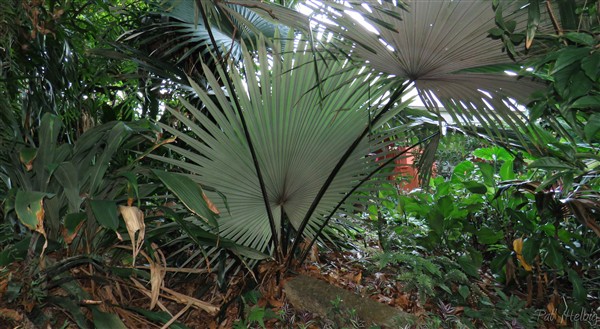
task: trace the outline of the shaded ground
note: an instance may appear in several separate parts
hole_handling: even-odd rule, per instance
[[[177,322],[189,328],[244,328],[249,327],[286,328],[371,328],[371,324],[359,316],[356,309],[339,304],[336,300],[323,301],[324,305],[331,304],[331,308],[323,312],[317,312],[313,309],[306,310],[294,308],[284,294],[282,287],[289,278],[277,281],[272,277],[265,278],[258,285],[250,274],[238,274],[228,279],[227,287],[223,289],[216,284],[218,278],[213,274],[191,274],[179,273],[166,281],[165,286],[173,289],[182,296],[179,300],[160,297],[154,312],[164,312],[162,320],[147,321],[137,310],[150,308],[149,288],[143,290],[131,283],[121,280],[109,281],[103,286],[80,280],[81,285],[94,297],[88,303],[92,303],[104,311],[118,314],[128,328],[161,328],[173,316],[177,317]],[[398,269],[390,268],[376,271],[361,250],[349,251],[324,251],[319,254],[315,252],[298,273],[344,289],[349,292],[411,314],[419,323],[433,315],[443,317],[460,316],[464,308],[445,306],[432,302],[420,303],[417,291],[406,291],[396,279]],[[5,298],[12,293],[8,278],[19,274],[22,270],[17,262],[0,279],[0,328],[77,328],[75,325],[62,326],[73,321],[70,316],[57,307],[38,305],[51,321],[35,325],[24,315],[33,302],[25,298],[16,298],[8,303]],[[222,307],[218,314],[210,314],[191,304],[190,300],[197,300]],[[493,291],[495,281],[485,277],[479,284],[486,291]],[[270,271],[268,262],[257,269],[259,278]],[[56,287],[49,295],[70,298]],[[547,323],[541,328],[557,328],[554,324]],[[372,245],[366,249],[377,250],[377,245]],[[171,328],[185,328],[174,324]],[[72,271],[86,271],[80,268]],[[85,301],[79,301],[80,307]],[[512,328],[508,322],[507,328]]]

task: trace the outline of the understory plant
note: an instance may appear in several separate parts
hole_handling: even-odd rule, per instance
[[[549,312],[556,323],[567,322],[560,310],[593,310],[597,304],[596,278],[600,269],[597,262],[598,240],[588,217],[594,213],[593,190],[597,190],[598,185],[586,185],[568,198],[559,198],[561,185],[541,188],[542,182],[535,180],[541,174],[537,168],[542,161],[521,152],[513,153],[496,146],[474,150],[470,158],[456,165],[450,178],[437,177],[431,180],[431,192],[420,190],[388,197],[380,205],[379,214],[385,214],[384,227],[393,234],[384,233],[386,249],[377,257],[384,265],[395,264],[406,273],[398,276],[407,289],[417,291],[422,304],[436,296],[453,307],[463,305],[465,316],[475,321],[483,321],[484,315],[500,307],[500,303],[510,303],[516,311],[524,306]],[[523,300],[508,292],[483,292],[479,285],[490,275],[507,289],[521,291],[525,296]],[[514,317],[518,323],[525,326],[525,317]],[[452,273],[460,274],[457,281],[451,281]],[[586,180],[586,184],[598,184],[593,180]],[[534,315],[526,322],[533,325]],[[509,316],[503,320],[513,321]]]

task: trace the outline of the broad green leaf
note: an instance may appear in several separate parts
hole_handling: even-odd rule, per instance
[[[481,148],[477,149],[472,152],[473,155],[479,158],[490,161],[511,160],[515,157],[509,153],[506,149],[500,147],[494,146],[493,147]]]
[[[503,163],[500,169],[500,178],[503,180],[511,180],[515,178],[514,170],[513,166],[513,162],[512,160],[508,160]]]
[[[40,192],[17,190],[15,201],[15,211],[21,223],[30,229],[40,232],[39,230],[43,230],[44,211],[43,204],[43,199],[47,197],[52,197],[53,195],[48,193]]]
[[[57,139],[62,127],[61,121],[59,117],[50,113],[46,113],[42,118],[42,121],[39,128],[39,143],[36,157],[33,163],[33,169],[36,174],[38,182],[42,185],[37,187],[42,190],[45,190],[50,180],[50,176],[49,167],[56,163],[57,150]]]
[[[463,271],[467,274],[473,277],[479,277],[478,268],[470,258],[467,254],[462,256],[458,257],[457,261]]]
[[[203,197],[203,192],[201,186],[184,175],[178,174],[157,170],[153,170],[153,172],[165,185],[169,190],[175,194],[188,209],[196,215],[203,219],[216,228],[218,225],[215,214],[210,209]]]
[[[50,296],[47,301],[47,303],[56,305],[60,307],[62,311],[66,311],[70,314],[70,318],[74,320],[78,328],[82,328],[84,329],[89,328],[88,321],[86,317],[83,313],[80,305],[76,301],[76,299],[66,298],[63,296]]]
[[[579,32],[568,32],[562,35],[562,37],[581,45],[590,46],[594,46],[596,43],[595,38],[591,34]]]
[[[504,236],[503,232],[486,227],[482,227],[477,233],[478,242],[488,245],[494,244],[501,240]]]
[[[600,96],[596,95],[592,96],[584,96],[575,100],[571,106],[569,107],[576,109],[596,108],[600,108]]]
[[[437,234],[439,236],[443,235],[444,229],[444,216],[439,212],[440,211],[436,209],[431,211],[427,217],[428,224],[431,230]]]
[[[466,181],[463,183],[466,189],[472,193],[479,194],[486,194],[487,192],[487,186],[484,184],[474,181]]]
[[[495,183],[494,176],[494,167],[491,165],[487,163],[481,162],[477,162],[477,166],[478,166],[482,175],[484,183],[489,186],[494,186],[494,181]]]
[[[443,216],[446,218],[450,217],[451,214],[454,209],[454,202],[451,196],[445,196],[438,200],[438,206]]]
[[[100,225],[111,230],[115,231],[119,228],[119,223],[117,205],[115,201],[107,200],[90,200],[89,203],[94,216]]]
[[[463,299],[467,299],[470,294],[470,290],[468,286],[462,285],[460,285],[458,289],[459,293],[463,298]]]
[[[20,151],[19,155],[19,159],[24,166],[25,166],[27,171],[28,171],[32,170],[33,166],[33,162],[37,155],[37,149],[33,148],[24,148]]]
[[[503,251],[498,253],[498,255],[491,261],[490,266],[490,267],[493,272],[494,273],[499,274],[502,270],[511,256],[511,252],[509,250],[505,250]]]
[[[571,46],[571,47],[564,48],[558,51],[558,56],[552,71],[553,74],[562,70],[576,61],[580,61],[588,55],[590,49],[584,48],[580,48]]]
[[[81,212],[77,213],[73,213],[65,215],[63,238],[68,245],[75,237],[78,230],[81,225],[85,220],[87,216],[85,212]]]
[[[468,161],[463,161],[455,166],[453,173],[452,180],[455,181],[463,181],[468,177],[469,177],[475,168],[474,164],[472,162]]]

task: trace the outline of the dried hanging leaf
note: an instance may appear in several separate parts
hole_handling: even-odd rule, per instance
[[[526,271],[531,272],[532,270],[532,266],[527,263],[524,258],[522,254],[523,243],[523,239],[522,238],[518,238],[513,241],[513,248],[516,254],[520,264],[521,264]]]
[[[558,296],[559,295],[555,292],[552,297],[547,307],[548,312],[549,312],[558,325],[562,326],[566,326],[566,321],[558,312],[557,306],[560,304]]]
[[[208,207],[212,212],[218,215],[220,212],[216,206],[207,196],[204,192],[202,192],[202,196]]]
[[[132,247],[133,257],[132,264],[135,264],[135,260],[137,255],[140,251],[144,240],[145,232],[145,228],[144,215],[142,211],[138,208],[134,206],[119,206],[119,210],[126,224],[126,227],[132,243]]]
[[[164,254],[158,248],[156,244],[152,243],[152,247],[155,252],[155,257],[157,261],[147,258],[149,262],[150,266],[151,301],[150,309],[153,309],[157,304],[161,289],[164,285],[164,278],[166,274],[166,260]]]

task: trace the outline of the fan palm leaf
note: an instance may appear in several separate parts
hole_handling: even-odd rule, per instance
[[[313,11],[310,18],[303,18],[302,14],[268,3],[261,4],[264,13],[276,18],[285,24],[307,30],[312,19],[318,21],[320,27],[337,34],[337,39],[352,42],[344,51],[345,55],[368,62],[368,66],[379,72],[395,75],[398,80],[414,82],[419,96],[430,111],[438,112],[441,106],[451,114],[454,122],[466,129],[480,127],[489,135],[501,140],[506,139],[506,127],[515,132],[527,131],[527,120],[517,104],[526,104],[532,92],[539,89],[542,85],[531,80],[517,78],[506,74],[497,68],[510,64],[515,70],[519,69],[504,51],[502,40],[491,38],[488,31],[497,27],[497,21],[506,22],[512,21],[517,31],[526,29],[528,17],[527,1],[499,1],[502,11],[495,11],[491,2],[466,0],[444,1],[411,1],[347,2],[325,1],[306,1],[306,5]],[[538,30],[552,30],[550,17],[541,17]],[[355,20],[356,13],[360,14],[367,23],[372,24],[369,28]],[[520,132],[519,137],[521,143],[526,145],[526,136]],[[481,67],[496,66],[496,73]],[[338,49],[341,43],[334,43]],[[376,29],[376,33],[367,30]]]
[[[370,104],[374,99],[389,100],[383,95],[387,88],[373,86],[346,62],[317,63],[320,69],[314,70],[312,53],[306,52],[307,42],[288,43],[283,53],[276,45],[274,54],[268,54],[265,42],[261,38],[256,59],[249,51],[244,50],[243,70],[231,66],[228,73],[221,70],[216,77],[205,64],[204,73],[214,93],[214,98],[196,86],[198,95],[207,111],[200,111],[182,100],[192,118],[176,110],[170,110],[190,131],[180,131],[163,124],[163,129],[178,137],[186,146],[168,145],[170,149],[183,157],[179,159],[154,156],[159,159],[188,171],[197,182],[214,188],[225,196],[223,202],[217,195],[208,195],[223,211],[219,220],[220,235],[248,247],[273,253],[268,247],[271,239],[281,240],[282,226],[289,225],[298,231],[307,216],[306,235],[314,237],[319,225],[361,178],[373,171],[379,165],[369,153],[382,149],[389,142],[381,136],[359,138],[369,126],[369,111],[377,112],[378,104]],[[269,206],[274,218],[276,232],[272,232],[249,144],[242,127],[239,112],[243,113],[264,181]],[[316,197],[330,176],[334,177],[322,198]],[[229,73],[232,87],[216,88],[225,77]],[[350,148],[350,155],[337,172],[334,168]],[[320,73],[321,89],[315,88],[316,72]],[[310,208],[317,198],[317,206],[313,213]],[[395,108],[395,112],[405,107],[405,103]],[[357,147],[351,148],[355,139],[359,141]],[[237,98],[237,102],[230,101],[230,95]],[[377,125],[383,125],[386,120],[378,120]],[[236,103],[242,108],[237,112]]]
[[[189,0],[170,0],[160,7],[158,13],[162,17],[162,21],[153,23],[141,29],[130,31],[121,37],[122,41],[136,41],[142,46],[147,46],[154,56],[159,56],[164,60],[168,59],[180,63],[191,61],[192,68],[197,66],[200,61],[210,62],[215,51],[205,23],[200,17],[198,2]],[[242,40],[249,45],[260,34],[273,38],[277,29],[284,31],[286,27],[275,24],[256,13],[251,8],[219,2],[203,1],[201,4],[209,17],[209,24],[216,42],[216,46],[236,60],[240,60],[242,56],[241,47]]]

